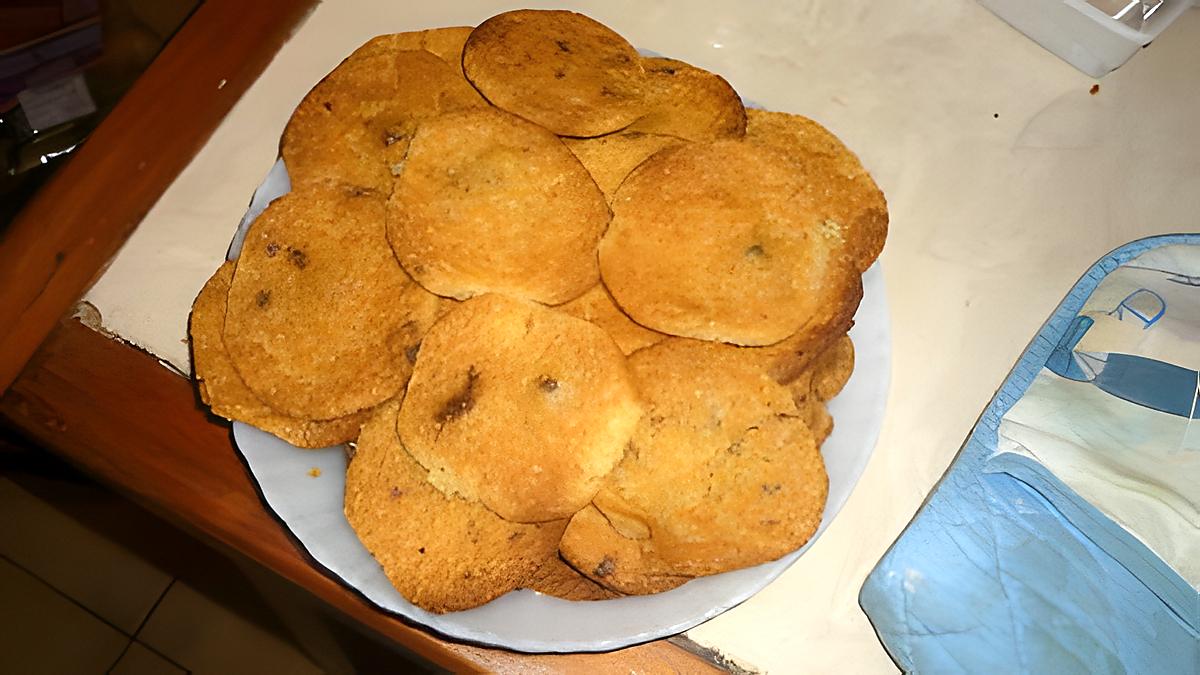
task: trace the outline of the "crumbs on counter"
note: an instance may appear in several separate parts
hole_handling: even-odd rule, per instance
[[[1093,84],[1089,90],[1089,93],[1094,96],[1098,94],[1100,90],[1100,85],[1097,83]]]
[[[307,472],[309,476],[315,478],[320,476],[322,472],[319,468],[313,467]]]

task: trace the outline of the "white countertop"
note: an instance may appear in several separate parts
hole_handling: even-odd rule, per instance
[[[888,197],[892,227],[882,261],[892,317],[893,369],[888,407],[876,452],[848,504],[820,540],[780,579],[740,606],[688,632],[688,637],[747,668],[776,672],[869,673],[895,671],[856,600],[862,581],[946,469],[976,418],[1037,328],[1088,265],[1123,242],[1152,234],[1200,230],[1200,10],[1190,10],[1158,40],[1088,94],[1094,82],[968,0],[742,2],[596,1],[533,6],[571,7],[599,19],[642,48],[689,61],[724,75],[745,98],[769,108],[804,114],[824,123],[858,153]],[[85,300],[99,310],[105,328],[187,372],[186,322],[193,297],[221,260],[253,190],[276,159],[279,136],[293,108],[308,89],[360,43],[379,33],[475,23],[515,5],[497,2],[413,3],[329,0],[315,10],[154,207]]]

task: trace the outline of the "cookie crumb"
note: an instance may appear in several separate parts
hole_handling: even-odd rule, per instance
[[[1100,90],[1100,86],[1098,83],[1092,85],[1089,91],[1089,94],[1094,96],[1098,94]]]
[[[319,477],[322,473],[321,469],[317,468],[318,467],[313,467],[307,472],[309,476],[315,478]]]

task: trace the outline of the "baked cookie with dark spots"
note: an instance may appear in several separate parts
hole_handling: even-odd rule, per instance
[[[739,95],[725,79],[716,74],[678,60],[659,57],[646,57],[641,60],[646,73],[646,103],[648,112],[630,125],[626,130],[674,136],[693,141],[708,141],[724,138],[739,138],[746,134],[747,113]]]
[[[443,494],[428,482],[425,470],[406,451],[395,432],[399,404],[393,401],[382,404],[363,428],[347,471],[344,507],[347,520],[401,595],[418,607],[437,613],[462,610],[482,605],[510,591],[529,585],[555,551],[565,521],[523,525],[502,519],[478,502]]]
[[[429,480],[443,492],[479,500],[502,517],[517,522],[537,522],[568,518],[590,501],[606,475],[619,460],[642,411],[622,353],[604,331],[593,324],[531,302],[490,294],[466,301],[439,320],[425,336],[398,420],[399,436],[412,455],[430,472]]]
[[[585,137],[597,136],[622,129],[646,112],[643,96],[645,74],[638,53],[625,39],[604,25],[581,14],[560,10],[515,10],[497,15],[480,24],[470,35],[463,50],[463,66],[467,78],[494,105],[538,124],[559,135]]]
[[[387,222],[389,239],[401,264],[417,281],[435,294],[461,299],[494,292],[556,305],[575,298],[599,281],[595,247],[611,215],[603,196],[585,169],[557,137],[539,126],[495,108],[447,114],[421,124],[400,170],[388,205]]]
[[[570,521],[560,543],[561,554],[568,564],[595,583],[612,591],[627,595],[645,595],[664,592],[682,585],[694,577],[662,572],[666,568],[654,558],[654,550],[640,541],[622,535],[595,506],[589,505],[575,514]]]
[[[222,339],[228,292],[234,269],[233,262],[225,262],[206,283],[195,299],[189,321],[189,330],[193,373],[196,378],[201,399],[217,416],[247,423],[302,448],[323,448],[354,440],[369,415],[368,410],[325,421],[316,421],[286,416],[277,412],[258,399],[245,384],[231,362]]]
[[[747,111],[746,137],[748,141],[774,148],[783,152],[800,167],[804,180],[804,192],[820,216],[840,224],[853,249],[856,266],[860,272],[865,271],[881,253],[887,235],[889,220],[885,197],[858,158],[836,136],[814,120],[799,115],[751,109]]]
[[[429,52],[420,50],[403,51],[377,48],[357,52],[346,59],[305,96],[289,120],[282,137],[280,151],[294,188],[316,183],[334,182],[377,191],[385,198],[390,192],[394,173],[402,162],[415,129],[420,121],[451,111],[487,106],[475,91],[448,63]]]
[[[853,290],[856,275],[845,273],[854,266],[841,227],[813,210],[803,194],[803,177],[794,163],[777,150],[739,140],[722,140],[709,143],[694,143],[660,151],[644,162],[623,182],[612,203],[613,219],[598,248],[602,280],[620,307],[638,323],[663,333],[748,346],[766,346],[808,332],[808,325],[822,332],[830,329],[820,317],[852,315],[857,303]]]
[[[397,263],[385,238],[383,200],[351,189],[314,186],[292,192],[273,201],[249,228],[230,286],[222,338],[235,369],[256,397],[283,415],[326,421],[370,408],[402,392],[413,367],[408,355],[434,321],[439,299],[415,283]]]
[[[799,415],[788,389],[722,345],[691,340],[669,339],[634,353],[628,361],[647,408],[624,457],[592,500],[608,529],[593,527],[588,531],[605,533],[602,542],[578,534],[574,518],[565,533],[559,550],[571,565],[603,585],[625,592],[637,592],[640,577],[695,576],[714,574],[774,560],[803,545],[815,532],[823,514],[828,482],[817,443]],[[597,574],[606,558],[620,573]]]

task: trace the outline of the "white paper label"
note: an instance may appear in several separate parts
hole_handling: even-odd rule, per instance
[[[40,130],[49,128],[94,112],[96,107],[85,82],[81,74],[76,74],[52,82],[27,89],[17,95],[29,124],[33,129]]]

